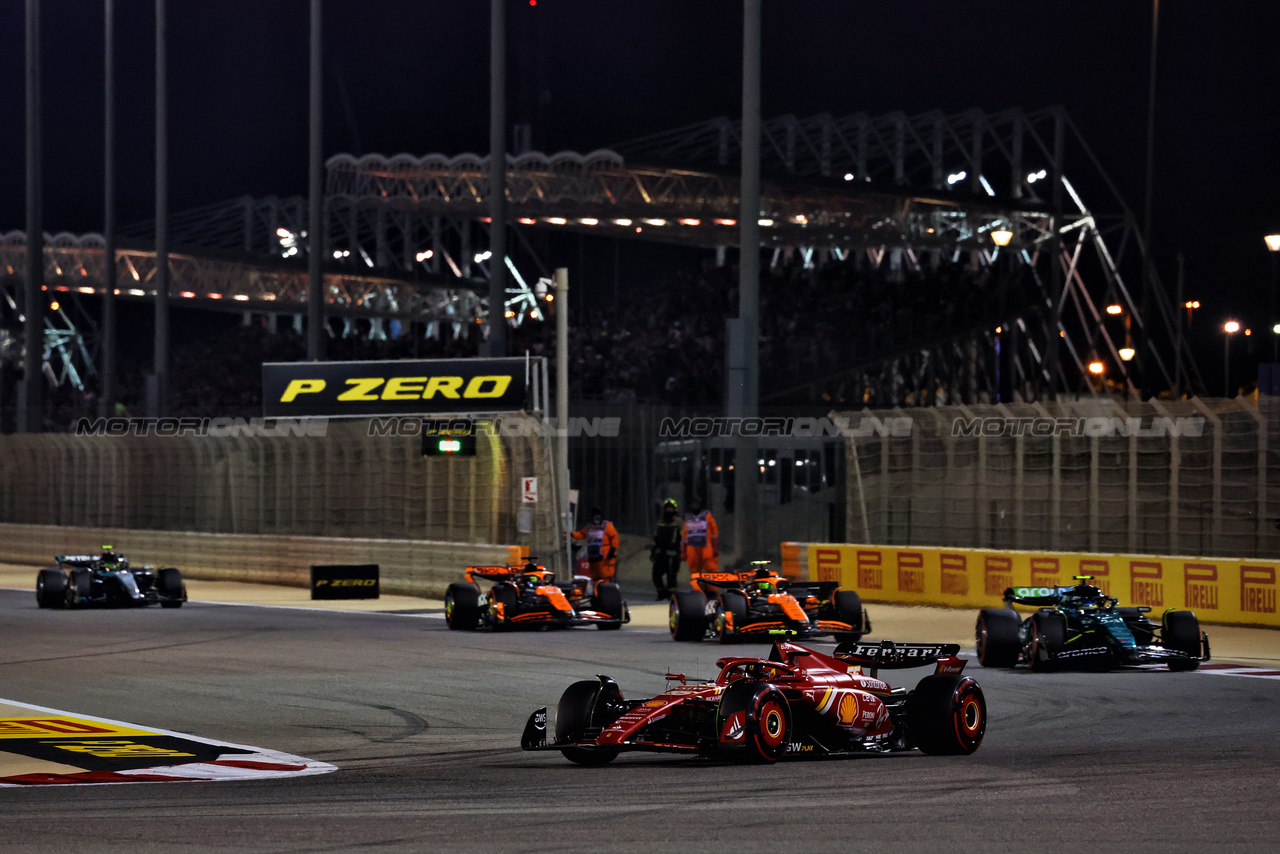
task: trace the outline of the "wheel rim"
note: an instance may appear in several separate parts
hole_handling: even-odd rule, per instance
[[[677,632],[678,619],[679,613],[678,606],[673,599],[673,601],[669,608],[669,615],[668,619],[669,629],[672,635],[675,636]]]
[[[785,712],[780,702],[770,696],[760,707],[757,719],[757,735],[762,751],[765,755],[772,756],[781,752],[786,738],[786,723]]]
[[[963,733],[970,738],[974,737],[979,731],[982,723],[982,713],[981,706],[973,695],[966,695],[962,701],[959,717],[959,722]]]
[[[446,624],[451,624],[453,618],[454,604],[452,596],[446,596],[444,604]]]

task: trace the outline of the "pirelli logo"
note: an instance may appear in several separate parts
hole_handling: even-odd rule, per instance
[[[984,561],[984,591],[987,596],[1001,597],[1004,590],[1013,585],[1012,561],[1009,557],[1001,555],[986,555]]]
[[[919,552],[899,552],[897,556],[898,578],[898,588],[900,592],[925,593],[924,555]]]
[[[1186,608],[1214,610],[1219,609],[1218,570],[1215,564],[1187,563],[1184,567],[1184,600]]]
[[[857,581],[857,588],[861,590],[867,589],[876,590],[883,589],[882,554],[878,551],[867,551],[859,550],[856,557]]]
[[[1130,595],[1133,604],[1155,607],[1162,607],[1165,601],[1163,575],[1163,568],[1161,563],[1153,561],[1132,561],[1130,565],[1131,587]]]
[[[1240,608],[1244,613],[1276,614],[1276,566],[1241,565],[1240,588]]]
[[[941,572],[941,592],[945,594],[960,595],[967,595],[969,591],[969,583],[967,567],[967,559],[964,554],[952,553],[941,553],[939,557]]]
[[[263,365],[264,411],[265,417],[353,416],[516,411],[525,407],[527,368],[523,359],[468,359],[464,360],[417,360],[362,362],[268,363]]]

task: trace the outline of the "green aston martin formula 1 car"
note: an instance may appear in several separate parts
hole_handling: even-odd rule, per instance
[[[1150,607],[1117,607],[1118,601],[1090,583],[1092,576],[1075,576],[1076,586],[1007,588],[1004,594],[1005,608],[982,609],[976,623],[977,656],[982,666],[1011,668],[1025,661],[1034,672],[1061,669],[1109,669],[1121,666],[1164,664],[1174,671],[1191,671],[1210,658],[1209,637],[1201,631],[1195,613],[1184,610],[1166,610],[1157,624],[1147,617]],[[1014,603],[1039,608],[1024,621],[1013,608]]]

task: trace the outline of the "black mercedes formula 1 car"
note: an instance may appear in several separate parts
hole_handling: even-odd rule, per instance
[[[1166,610],[1158,625],[1147,617],[1150,607],[1117,607],[1118,601],[1090,583],[1092,576],[1074,576],[1078,584],[1069,586],[1007,588],[1004,594],[1005,608],[981,610],[976,625],[977,657],[983,666],[1010,668],[1025,661],[1034,672],[1060,669],[1108,669],[1120,666],[1166,664],[1171,671],[1190,671],[1211,658],[1208,636],[1201,629],[1193,611]],[[1024,621],[1012,608],[1013,603],[1040,607]]]
[[[466,567],[465,582],[449,584],[445,598],[445,616],[448,627],[453,630],[471,630],[482,628],[498,631],[526,628],[549,629],[594,625],[601,630],[617,629],[630,620],[630,615],[618,585],[610,582],[600,582],[591,587],[589,578],[578,576],[567,582],[556,582],[553,573],[530,559],[523,565]],[[487,593],[482,592],[476,578],[495,582]]]
[[[838,641],[857,641],[872,628],[857,591],[839,589],[838,582],[793,582],[770,570],[768,561],[756,561],[750,571],[695,574],[693,591],[673,593],[669,607],[669,627],[674,641],[696,641],[711,637],[725,644],[751,640],[769,641],[781,637],[803,639],[831,635]]]
[[[180,571],[175,568],[156,568],[152,566],[134,566],[109,546],[104,546],[102,554],[54,556],[58,566],[39,570],[36,586],[37,603],[42,608],[120,607],[158,605],[165,608],[177,608],[187,601],[187,593]]]
[[[524,750],[557,750],[575,764],[604,765],[624,751],[666,752],[771,764],[779,759],[882,753],[915,749],[931,754],[971,755],[981,743],[987,726],[984,694],[975,679],[962,675],[965,662],[957,657],[959,644],[848,643],[839,645],[830,656],[787,641],[776,641],[768,658],[722,658],[716,663],[721,669],[714,681],[690,685],[682,674],[666,674],[667,683],[680,682],[652,699],[625,699],[617,683],[607,676],[572,683],[560,698],[552,738],[548,738],[547,708],[537,709],[529,718],[520,742]],[[894,688],[877,678],[877,669],[916,667],[935,664],[934,673],[922,679],[913,690]]]

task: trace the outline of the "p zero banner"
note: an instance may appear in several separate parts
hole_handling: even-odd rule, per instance
[[[316,600],[355,599],[378,599],[380,594],[379,584],[380,574],[379,565],[314,565],[310,566],[311,578],[311,599]]]
[[[447,413],[518,411],[526,407],[526,362],[523,358],[473,359],[457,360],[419,360],[271,363],[263,363],[264,416],[269,418],[409,415]]]
[[[809,543],[800,545],[806,549],[809,575],[812,580],[835,580],[871,601],[963,607],[998,607],[1005,589],[1012,586],[1046,586],[1071,584],[1075,575],[1093,575],[1095,585],[1124,605],[1147,605],[1157,614],[1169,608],[1194,610],[1203,622],[1280,626],[1280,614],[1277,610],[1277,577],[1280,563],[1262,560],[1142,555],[1001,551],[952,548]]]

